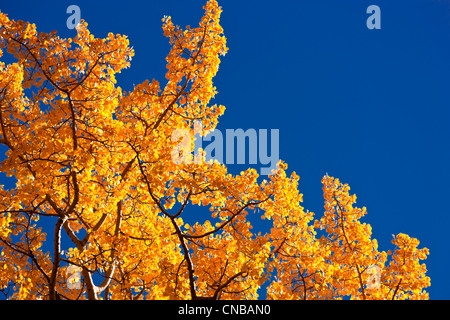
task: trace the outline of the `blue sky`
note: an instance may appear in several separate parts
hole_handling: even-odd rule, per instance
[[[367,206],[368,214],[364,220],[372,225],[374,238],[378,239],[381,250],[392,249],[392,234],[405,233],[421,240],[420,246],[430,248],[430,255],[426,263],[431,280],[430,299],[448,299],[450,251],[447,234],[450,227],[450,210],[447,200],[450,196],[450,0],[434,0],[385,1],[381,0],[301,1],[222,0],[218,3],[223,7],[222,22],[230,50],[223,59],[215,83],[219,93],[213,102],[227,106],[227,110],[220,120],[219,129],[280,129],[280,156],[300,177],[300,188],[304,196],[304,207],[316,213],[318,218],[323,211],[321,178],[327,173],[349,184],[352,192],[358,196],[358,206]],[[170,15],[175,23],[181,26],[197,24],[203,12],[202,7],[206,0],[98,1],[16,1],[2,1],[0,9],[12,18],[35,22],[39,31],[57,30],[61,36],[74,36],[75,30],[66,29],[67,7],[73,3],[81,7],[81,17],[89,23],[89,28],[96,37],[105,37],[109,32],[127,34],[136,53],[130,68],[117,77],[119,85],[126,90],[146,79],[164,81],[165,57],[170,47],[162,32],[161,20],[164,15]],[[373,3],[381,8],[381,30],[368,30],[366,8]],[[238,172],[247,166],[230,165],[230,172]],[[10,183],[1,175],[2,184]]]

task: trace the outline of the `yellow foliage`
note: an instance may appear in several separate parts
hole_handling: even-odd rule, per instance
[[[220,21],[221,9],[215,0],[208,0],[198,27],[179,28],[169,16],[163,19],[163,32],[172,46],[167,58],[167,84],[163,89],[157,80],[145,81],[127,93],[116,85],[116,75],[129,66],[134,53],[126,36],[109,34],[103,40],[91,34],[85,21],[80,22],[75,38],[63,39],[52,33],[38,33],[34,24],[11,20],[0,11],[0,57],[5,50],[18,60],[6,66],[0,62],[0,143],[7,147],[6,159],[1,165],[1,171],[17,179],[16,187],[9,191],[0,188],[0,288],[13,287],[12,299],[257,299],[260,286],[268,282],[268,299],[338,299],[348,295],[355,299],[425,299],[429,297],[423,289],[430,285],[425,265],[419,263],[429,255],[428,249],[418,249],[418,240],[403,234],[394,237],[395,253],[379,252],[376,240],[371,238],[371,227],[359,221],[368,211],[355,207],[356,196],[349,194],[349,186],[328,176],[322,178],[326,213],[318,220],[301,206],[303,196],[298,189],[299,176],[295,172],[287,176],[287,163],[280,162],[276,171],[260,184],[256,170],[250,169],[235,176],[227,173],[227,168],[217,162],[173,162],[172,152],[177,142],[171,139],[175,129],[193,129],[195,120],[201,120],[204,133],[214,129],[225,109],[222,105],[208,105],[217,92],[212,80],[219,68],[220,58],[228,50]],[[211,220],[187,224],[185,208],[189,205],[207,206],[211,213]],[[266,219],[274,225],[265,235],[252,233],[251,217]],[[54,234],[48,240],[41,226],[52,224]],[[373,280],[379,267],[381,285],[374,289]],[[63,235],[71,240],[70,248],[62,248],[61,239]],[[101,275],[104,280],[97,284],[93,275]],[[35,88],[34,94],[25,94],[25,88]],[[45,242],[54,250],[43,252]]]

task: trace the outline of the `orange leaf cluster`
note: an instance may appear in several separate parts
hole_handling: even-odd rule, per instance
[[[360,222],[367,210],[354,207],[357,198],[348,194],[349,187],[330,177],[324,177],[325,215],[319,220],[314,220],[314,213],[304,210],[296,173],[286,176],[287,165],[283,161],[267,180],[258,183],[257,171],[250,169],[233,177],[221,163],[172,162],[172,151],[177,142],[170,139],[176,129],[194,129],[194,121],[201,120],[204,133],[215,128],[225,107],[208,104],[217,92],[212,80],[219,68],[220,56],[227,53],[226,40],[219,22],[221,9],[215,0],[208,0],[198,27],[181,29],[173,24],[171,17],[163,18],[163,31],[172,46],[167,58],[167,83],[163,89],[157,80],[145,81],[126,93],[117,84],[116,75],[129,66],[134,52],[125,36],[110,34],[104,39],[96,38],[82,21],[74,38],[59,38],[56,33],[38,33],[34,24],[12,20],[0,11],[0,58],[5,51],[18,61],[7,65],[0,63],[0,141],[8,150],[0,170],[18,181],[12,190],[0,189],[0,289],[10,299],[257,299],[260,286],[268,284],[267,295],[268,299],[337,299],[347,296],[357,299],[425,299],[429,297],[423,289],[430,285],[425,266],[419,262],[428,255],[428,249],[418,249],[419,240],[400,234],[394,238],[394,254],[378,251],[377,241],[371,238],[371,226]],[[186,224],[186,206],[206,206],[212,213],[209,221]],[[260,217],[272,223],[272,229],[264,234],[252,232],[252,221]],[[374,265],[380,269],[379,284],[372,286]],[[67,237],[70,246],[61,240]]]

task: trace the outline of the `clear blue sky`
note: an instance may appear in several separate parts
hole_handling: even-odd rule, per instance
[[[304,206],[319,216],[323,213],[321,178],[327,173],[349,184],[358,197],[358,206],[367,206],[368,214],[364,221],[372,225],[374,238],[378,239],[381,250],[392,249],[392,234],[405,233],[418,238],[421,246],[431,249],[427,265],[431,279],[430,299],[448,299],[450,252],[448,234],[450,230],[450,58],[450,0],[428,0],[388,1],[384,0],[300,1],[223,0],[218,3],[223,7],[222,22],[230,51],[223,59],[215,83],[219,92],[214,102],[228,107],[218,129],[280,129],[280,158],[289,164],[288,170],[300,175],[300,187],[304,197]],[[103,37],[110,32],[128,35],[136,54],[130,67],[118,77],[118,84],[126,90],[146,79],[164,80],[165,59],[170,46],[162,33],[161,20],[164,15],[171,15],[174,23],[184,26],[197,24],[203,12],[202,7],[206,0],[98,1],[2,1],[0,9],[12,18],[36,23],[39,31],[58,30],[61,36],[73,36],[75,31],[66,28],[66,7],[76,3],[94,36]],[[381,30],[368,30],[366,8],[373,3],[381,8]],[[248,166],[230,166],[230,171],[237,172]],[[2,175],[2,184],[9,184]]]

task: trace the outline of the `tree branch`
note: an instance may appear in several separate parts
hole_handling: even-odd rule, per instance
[[[55,226],[54,237],[54,252],[52,273],[51,274],[49,284],[49,300],[58,300],[58,294],[55,289],[56,283],[57,274],[60,266],[60,252],[61,234],[61,230],[62,226],[66,219],[60,217],[57,222]]]
[[[392,300],[394,300],[397,293],[399,289],[400,285],[402,281],[402,278],[401,278],[398,283],[392,297]]]

